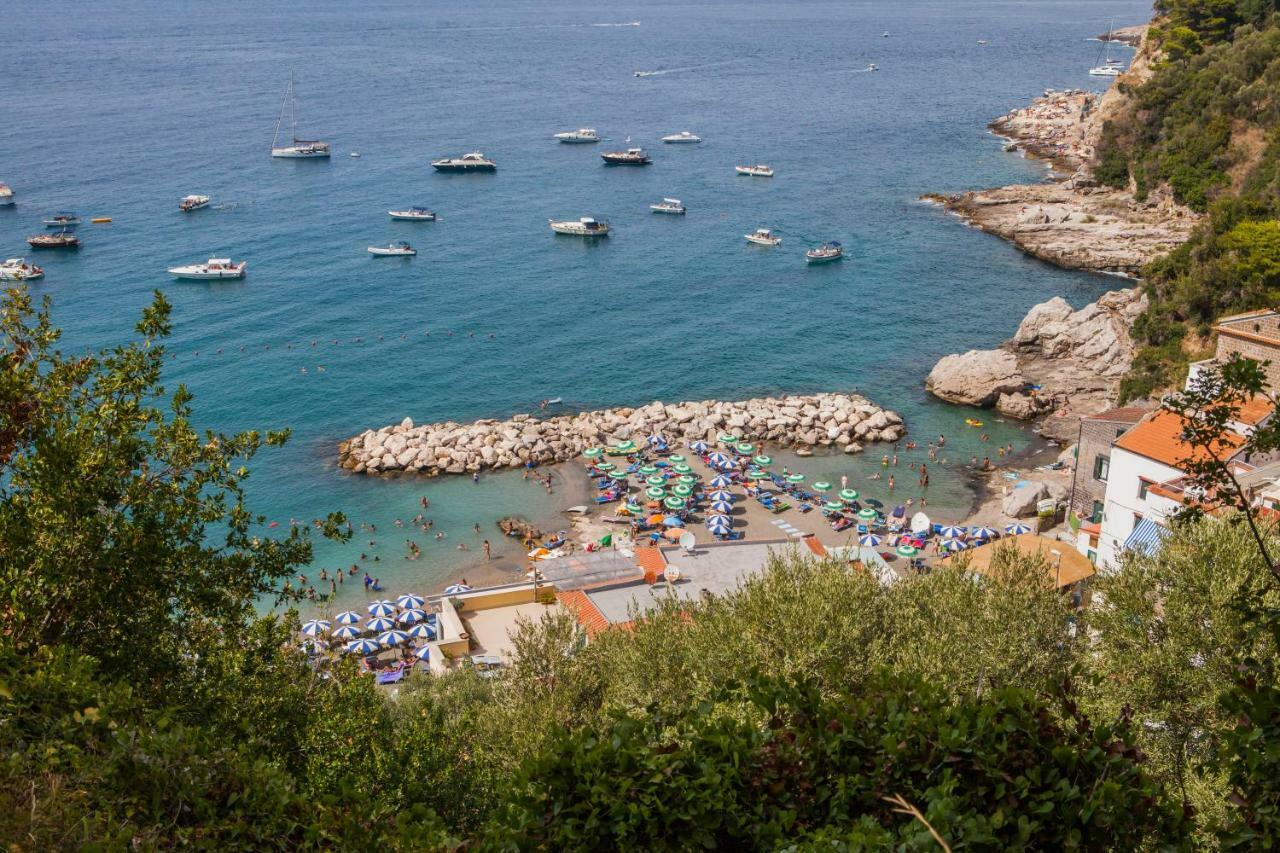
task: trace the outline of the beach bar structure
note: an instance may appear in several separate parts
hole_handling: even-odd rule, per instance
[[[992,564],[1001,549],[1013,548],[1024,555],[1038,555],[1044,558],[1047,565],[1046,582],[1060,591],[1096,575],[1096,566],[1070,543],[1029,533],[999,539],[987,544],[972,548],[957,555],[945,558],[941,562],[967,561],[969,570],[988,577],[995,573]]]

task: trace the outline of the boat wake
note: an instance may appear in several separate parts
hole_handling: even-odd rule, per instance
[[[661,76],[676,73],[692,72],[716,67],[734,64],[741,60],[731,60],[729,61],[692,66],[665,69],[651,70],[647,71],[643,70],[638,70],[634,72],[634,77],[644,77]]]
[[[503,31],[541,29],[603,28],[640,27],[641,21],[631,21],[629,22],[573,23],[555,24],[517,24],[501,26],[450,26],[428,27],[427,30],[468,31]]]
[[[586,25],[592,27],[605,28],[628,27],[638,27],[641,25],[641,21],[631,21],[633,22],[617,23],[598,23]]]

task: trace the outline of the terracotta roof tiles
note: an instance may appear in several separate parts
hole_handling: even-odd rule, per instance
[[[1187,445],[1182,439],[1183,417],[1167,411],[1157,411],[1117,439],[1114,446],[1174,468],[1181,468],[1187,460],[1202,461],[1208,458],[1204,451]],[[1224,435],[1215,450],[1214,456],[1220,459],[1230,458],[1247,440],[1242,436],[1234,432]]]

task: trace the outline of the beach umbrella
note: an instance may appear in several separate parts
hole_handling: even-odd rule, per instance
[[[759,470],[752,470],[747,475],[750,479],[759,480],[770,480],[771,476],[768,472]]]
[[[423,610],[415,608],[411,608],[400,613],[396,620],[402,625],[412,625],[425,620],[426,614]]]
[[[986,540],[997,536],[999,532],[990,527],[982,526],[975,526],[970,529],[970,539],[977,539]]]
[[[822,481],[812,483],[812,487],[815,491],[822,492],[828,492],[832,487],[830,483]]]
[[[455,595],[471,591],[471,587],[469,585],[458,583],[449,586],[445,588],[444,593],[446,595]]]
[[[939,549],[950,552],[956,552],[962,550],[968,547],[964,541],[957,539],[947,539],[940,544]]]
[[[646,464],[641,466],[638,470],[639,473],[646,476],[657,474],[659,469],[654,465],[650,464]]]
[[[687,498],[691,496],[694,490],[689,485],[681,483],[674,486],[671,491],[673,495],[683,498]]]
[[[656,486],[660,487],[664,485],[666,481],[665,477],[658,475],[653,475],[646,478],[646,483],[651,486]]]
[[[414,656],[421,661],[425,661],[429,659],[430,655],[430,648],[425,646],[414,649]]]
[[[708,448],[707,442],[699,440],[692,442],[689,446],[690,450],[697,454],[701,454],[706,452]]]
[[[692,473],[692,468],[686,464],[680,463],[673,466],[672,470],[679,474],[687,475]]]
[[[407,631],[408,635],[415,639],[435,640],[437,636],[435,626],[422,623],[414,626]]]
[[[678,482],[687,485],[692,486],[697,483],[697,478],[695,475],[687,474],[678,476]]]
[[[898,555],[907,558],[914,558],[918,553],[918,549],[913,546],[907,545],[900,545],[894,550]]]
[[[726,460],[719,466],[721,470],[727,471],[738,469],[738,462],[732,458],[726,458]]]
[[[381,646],[373,640],[369,639],[360,639],[349,642],[345,648],[347,653],[357,653],[363,655],[374,654],[381,650]]]
[[[302,625],[301,632],[305,635],[311,637],[316,637],[328,632],[332,628],[331,623],[325,620],[310,620]]]
[[[707,529],[714,535],[726,535],[731,532],[732,526],[721,515],[708,520],[707,525]]]
[[[358,612],[349,610],[338,614],[335,618],[338,623],[344,625],[349,625],[358,624],[363,618]]]
[[[1015,522],[1006,526],[1004,531],[1008,535],[1021,535],[1032,532],[1030,526],[1022,523]]]
[[[360,629],[353,625],[348,624],[339,626],[334,632],[332,636],[338,639],[350,641],[358,638],[362,633]]]
[[[666,444],[665,439],[661,436],[656,434],[652,434],[647,437],[646,442],[651,446],[662,444]]]
[[[394,615],[396,607],[392,602],[385,600],[371,602],[366,608],[368,613],[374,617],[386,617]]]
[[[660,500],[666,496],[665,489],[657,486],[652,486],[645,490],[645,495],[652,500]]]
[[[687,460],[683,455],[677,454],[671,454],[668,458],[669,461],[675,463],[683,463]]]
[[[685,527],[685,522],[676,516],[667,516],[661,519],[661,524],[670,527]]]
[[[721,467],[729,461],[729,457],[719,451],[708,454],[707,463],[713,467]]]
[[[841,512],[846,508],[841,502],[829,501],[823,505],[825,510],[833,512]]]
[[[368,622],[365,627],[367,631],[375,633],[383,631],[389,630],[395,627],[395,622],[390,617],[376,617]]]
[[[624,470],[614,470],[610,475],[612,479],[619,481],[625,481],[629,476],[629,472]]]
[[[596,464],[596,469],[603,472],[608,472],[612,471],[617,467],[614,463],[608,462],[601,462]]]
[[[384,646],[390,647],[402,644],[409,640],[409,636],[406,632],[399,630],[390,630],[379,635],[378,642]]]
[[[966,528],[952,525],[940,525],[937,531],[938,535],[946,539],[959,539],[964,537],[967,533]]]
[[[853,489],[842,489],[839,493],[840,499],[847,502],[851,502],[857,500],[859,493]]]
[[[624,453],[628,453],[636,449],[635,441],[627,440],[618,444],[615,449]]]
[[[675,496],[669,496],[663,500],[663,505],[669,509],[678,510],[685,508],[685,499]]]
[[[773,463],[772,457],[765,455],[756,455],[752,461],[756,464],[762,466],[767,466]]]
[[[410,593],[397,596],[396,603],[399,607],[407,609],[419,609],[423,607],[425,600],[421,595]]]
[[[880,536],[873,534],[866,534],[859,538],[859,545],[866,547],[875,547],[881,545],[882,539]]]
[[[643,515],[645,511],[643,507],[633,504],[627,504],[624,508],[627,512],[637,517]]]
[[[732,504],[727,501],[713,501],[710,505],[710,509],[716,513],[729,514],[732,510]]]
[[[728,502],[733,500],[733,494],[725,489],[718,489],[708,493],[708,498],[713,501],[723,501]]]
[[[736,444],[738,440],[738,437],[728,433],[721,433],[718,437],[718,442],[724,444]]]
[[[868,521],[875,520],[878,516],[877,510],[867,507],[858,511],[857,516],[864,521]]]
[[[732,485],[733,481],[732,477],[726,474],[718,474],[709,480],[709,485],[715,488],[726,488]]]
[[[602,448],[596,447],[586,449],[582,452],[582,456],[589,459],[595,459],[601,456],[603,452]]]
[[[748,442],[741,442],[736,445],[735,448],[739,453],[746,455],[751,454],[754,450],[754,445]]]
[[[663,514],[659,513],[652,513],[647,519],[647,524],[661,524],[664,520]]]
[[[709,525],[715,522],[723,522],[732,526],[733,522],[729,516],[717,514],[707,516],[706,523]]]
[[[798,473],[793,473],[786,476],[787,482],[794,483],[799,483],[805,481],[805,475]]]

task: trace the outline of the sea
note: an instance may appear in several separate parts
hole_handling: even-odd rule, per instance
[[[1050,267],[918,200],[921,194],[1044,180],[1047,166],[1004,151],[986,122],[1052,88],[1098,89],[1099,32],[1149,19],[1150,3],[1127,0],[727,0],[593,4],[546,0],[493,0],[464,4],[394,0],[264,3],[259,0],[111,0],[51,9],[36,0],[6,0],[0,68],[0,180],[12,185],[19,203],[0,210],[0,255],[33,257],[47,272],[30,290],[49,297],[68,352],[121,344],[157,289],[174,305],[166,386],[194,392],[198,426],[221,430],[293,428],[292,442],[255,458],[248,492],[265,536],[340,509],[359,527],[350,543],[317,542],[314,570],[358,564],[390,591],[434,592],[476,558],[481,536],[497,540],[495,519],[513,513],[554,525],[560,508],[583,494],[571,468],[552,494],[515,474],[385,481],[338,470],[337,441],[391,423],[506,417],[559,397],[551,411],[818,391],[855,391],[903,414],[920,451],[903,451],[896,495],[888,496],[879,445],[860,456],[783,457],[812,479],[840,480],[888,502],[924,497],[935,517],[962,517],[975,495],[968,461],[1010,443],[1021,454],[1036,441],[1024,425],[931,400],[922,381],[940,355],[995,345],[1012,334],[1029,306],[1059,294],[1078,307],[1123,281]],[[298,136],[331,142],[330,161],[273,160],[268,152],[293,73]],[[84,216],[78,252],[32,252],[23,242],[59,209]],[[248,260],[249,277],[236,283],[172,282],[165,269],[211,257]],[[594,244],[551,234],[548,218],[607,218],[614,233]],[[498,163],[495,175],[438,175],[429,161],[479,150]],[[908,467],[940,433],[948,442],[924,495]],[[655,161],[647,168],[605,167],[599,151],[642,145]],[[843,262],[809,268],[803,250],[832,239],[845,245]],[[366,246],[407,239],[420,251],[413,259],[370,257]],[[391,222],[387,210],[417,204],[438,212],[436,223]],[[600,145],[557,145],[553,133],[596,127]],[[775,250],[745,244],[743,234],[767,226],[784,239]],[[648,205],[669,196],[684,200],[686,217],[652,215]],[[191,192],[213,196],[210,208],[182,215],[177,201]],[[738,177],[734,165],[769,163],[774,179]],[[699,145],[662,145],[660,137],[686,129],[703,137]],[[421,545],[421,559],[405,560],[408,539]],[[362,596],[357,583],[344,584],[340,600]],[[411,522],[420,512],[434,524],[427,534]]]

